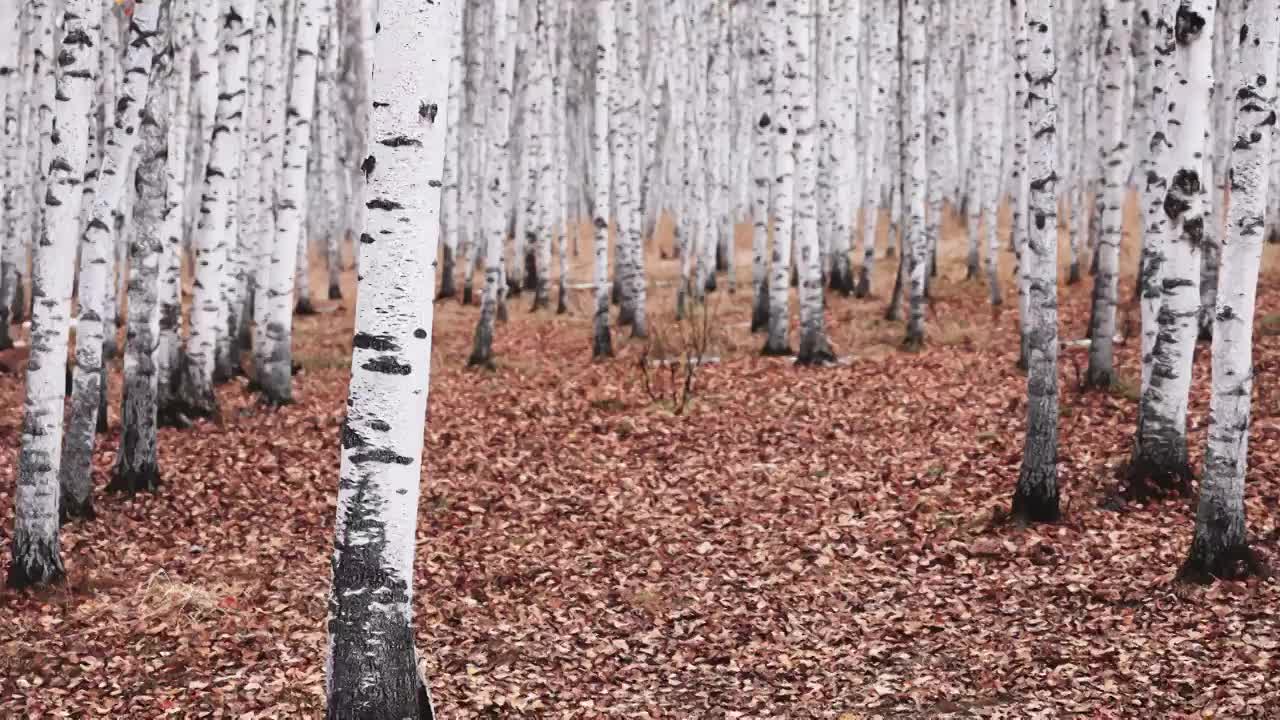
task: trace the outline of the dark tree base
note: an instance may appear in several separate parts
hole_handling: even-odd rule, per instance
[[[1186,457],[1179,460],[1157,460],[1139,455],[1132,459],[1124,471],[1125,486],[1122,495],[1126,500],[1137,502],[1146,502],[1150,500],[1171,497],[1188,497],[1191,491],[1191,482],[1194,476]]]
[[[308,316],[317,314],[317,311],[312,303],[309,299],[302,299],[297,302],[294,311],[294,315],[304,316]]]
[[[865,266],[860,268],[858,281],[854,293],[855,298],[863,299],[870,296],[870,274]]]
[[[619,313],[615,322],[620,326],[630,326],[634,321],[635,313],[634,306],[624,302],[620,307]]]
[[[767,340],[761,352],[762,356],[769,357],[788,357],[795,354],[788,344],[775,345]]]
[[[469,285],[464,287],[461,301],[463,305],[469,305],[473,304],[473,288]]]
[[[836,262],[833,265],[830,275],[830,289],[840,292],[843,296],[847,297],[853,293],[854,289],[854,281],[849,267],[847,263]]]
[[[498,322],[505,323],[509,321],[509,316],[506,302],[500,299],[497,305],[495,316],[495,321]]]
[[[768,310],[769,304],[767,283],[761,285],[761,287],[757,293],[753,305],[750,333],[766,332],[768,323]]]
[[[901,349],[907,352],[919,352],[924,348],[925,342],[925,338],[923,333],[913,333],[909,329],[907,335],[903,338]]]
[[[1213,322],[1212,317],[1203,317],[1200,322],[1197,338],[1197,343],[1211,343],[1213,338]]]
[[[160,473],[157,465],[149,463],[139,468],[127,468],[118,464],[107,487],[107,491],[134,494],[138,492],[155,492],[160,486]]]
[[[611,284],[610,295],[610,303],[615,306],[622,304],[622,283],[620,277],[615,276]]]
[[[1012,502],[1011,517],[1021,525],[1058,522],[1061,518],[1058,495],[1055,481],[1052,491],[1047,492],[1041,491],[1045,484],[1038,482],[1026,482],[1019,480]]]
[[[633,322],[631,326],[632,330],[631,335],[631,339],[648,339],[648,334],[646,324],[645,322]]]
[[[39,541],[29,541],[18,545],[15,541],[14,556],[7,577],[7,584],[9,588],[17,589],[58,584],[65,580],[65,571],[57,547],[50,543]]]
[[[96,512],[94,508],[92,494],[82,500],[77,499],[63,492],[59,500],[59,512],[60,522],[66,523],[78,520],[90,521],[96,519]]]
[[[1078,261],[1071,263],[1069,267],[1067,282],[1068,285],[1073,285],[1078,283],[1081,279],[1080,268]]]
[[[1100,391],[1108,391],[1115,385],[1115,376],[1112,370],[1096,369],[1091,366],[1088,368],[1083,385],[1083,390]]]
[[[342,292],[340,286],[335,284],[329,284],[327,296],[329,300],[343,300]]]
[[[1269,228],[1266,235],[1266,242],[1269,244],[1280,244],[1280,227],[1273,227]]]
[[[475,347],[468,359],[467,364],[467,368],[479,368],[492,371],[497,370],[493,358],[491,348],[487,347]]]
[[[0,351],[8,350],[14,348],[14,343],[9,331],[8,323],[0,321]]]
[[[976,257],[970,256],[967,263],[965,280],[970,281],[981,278],[978,262]]]
[[[1245,543],[1235,544],[1229,547],[1212,549],[1208,547],[1209,543],[1197,537],[1194,541],[1188,557],[1178,571],[1177,578],[1178,582],[1206,585],[1212,584],[1216,580],[1241,580],[1251,577],[1268,577],[1270,572],[1266,565],[1256,553]]]
[[[897,253],[896,247],[894,245],[890,244],[885,253],[885,257],[891,259],[895,257]],[[896,229],[891,229],[890,236],[892,237],[897,235]]]
[[[592,355],[594,359],[603,359],[612,358],[614,354],[612,346],[611,335],[607,324],[603,324],[596,328],[593,337]]]
[[[837,364],[838,359],[824,336],[813,339],[802,339],[795,363],[800,366],[821,367],[830,367]]]
[[[27,307],[24,290],[23,277],[19,276],[17,280],[13,302],[11,309],[9,322],[13,325],[21,325],[24,321]],[[117,318],[117,326],[119,319]]]

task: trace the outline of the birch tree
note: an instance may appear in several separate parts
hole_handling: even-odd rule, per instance
[[[412,611],[415,543],[433,320],[434,264],[439,236],[440,178],[442,174],[448,99],[449,33],[456,33],[456,1],[423,3],[412,0],[381,0],[374,54],[372,137],[366,162],[368,221],[364,242],[347,413],[343,429],[332,590],[329,601],[329,643],[326,673],[327,717],[333,720],[361,718],[434,718],[430,695],[417,667]]]
[[[147,35],[147,28],[156,26],[159,0],[154,0],[146,6],[136,6],[130,24],[122,83],[116,102],[115,124],[106,129],[104,147],[87,227],[80,236],[79,313],[76,329],[75,367],[70,419],[62,451],[61,481],[63,517],[93,517],[90,469],[102,393],[104,336],[106,332],[115,333],[115,327],[103,327],[108,283],[115,282],[112,257],[116,243],[114,215],[120,212],[124,193],[134,187],[127,176],[147,109],[154,56],[167,50],[158,46],[160,38]],[[138,18],[143,11],[153,17]],[[108,17],[107,22],[117,22],[116,17]]]
[[[801,327],[797,363],[807,365],[823,365],[833,363],[836,359],[827,336],[824,314],[823,281],[824,260],[819,242],[818,205],[818,160],[817,155],[818,127],[815,113],[816,89],[813,76],[816,65],[811,34],[813,23],[812,0],[790,0],[789,17],[794,13],[796,20],[787,48],[792,69],[795,73],[794,86],[796,95],[793,114],[795,170],[795,237],[800,276],[799,298]]]
[[[193,417],[213,417],[219,412],[214,387],[219,337],[228,331],[229,285],[232,214],[238,189],[236,185],[243,137],[243,114],[249,50],[248,44],[257,0],[228,0],[221,16],[223,51],[220,55],[219,73],[223,75],[224,90],[218,94],[205,173],[195,257],[196,269],[188,338],[179,391],[179,401],[185,413]]]
[[[320,32],[325,22],[323,0],[299,0],[297,6],[297,26],[292,79],[289,86],[283,149],[281,182],[264,313],[265,328],[260,337],[263,345],[254,351],[262,354],[258,384],[264,400],[274,406],[292,403],[292,325],[299,247],[306,248],[304,216],[307,210],[307,158],[310,152],[314,113]]]
[[[134,208],[134,233],[129,244],[128,329],[124,361],[124,399],[121,444],[109,489],[126,492],[153,491],[158,487],[160,476],[157,447],[158,389],[156,358],[160,320],[159,293],[159,266],[164,254],[165,215],[167,211],[168,97],[164,87],[172,53],[159,47],[149,70],[153,92],[149,93],[137,124],[141,144],[134,183],[138,196]],[[164,41],[162,35],[147,39],[155,44]]]
[[[1144,58],[1148,64],[1142,71],[1147,75],[1151,101],[1147,106],[1147,140],[1142,145],[1145,152],[1142,162],[1140,193],[1144,225],[1138,278],[1141,326],[1141,392],[1145,396],[1149,389],[1153,367],[1152,362],[1159,327],[1158,322],[1162,296],[1161,285],[1165,261],[1166,231],[1168,219],[1163,206],[1169,178],[1168,156],[1172,148],[1172,135],[1168,120],[1169,93],[1174,80],[1174,32],[1175,14],[1179,0],[1149,0],[1144,13],[1140,13],[1152,50]],[[1142,414],[1146,405],[1140,402],[1138,425],[1143,426]]]
[[[928,131],[926,112],[926,26],[928,19],[923,0],[909,0],[906,32],[908,36],[908,75],[905,89],[908,94],[906,147],[908,192],[907,199],[907,225],[903,245],[909,273],[910,308],[905,341],[906,347],[917,348],[923,345],[925,314],[927,308],[926,289],[928,270],[929,242],[926,225],[927,199],[926,135]]]
[[[1194,347],[1198,332],[1200,252],[1209,200],[1202,179],[1207,142],[1209,112],[1213,84],[1212,51],[1214,24],[1213,0],[1187,0],[1178,8],[1174,30],[1175,52],[1179,80],[1170,93],[1168,126],[1172,137],[1171,170],[1163,206],[1168,219],[1167,240],[1160,266],[1160,309],[1157,317],[1158,333],[1151,352],[1149,378],[1143,392],[1132,460],[1129,469],[1128,492],[1136,497],[1165,492],[1187,493],[1192,475],[1189,464],[1186,425]]]
[[[1026,8],[1026,23],[1029,39],[1027,69],[1029,85],[1027,104],[1030,135],[1028,173],[1030,193],[1028,245],[1030,277],[1028,304],[1028,415],[1022,465],[1012,504],[1013,516],[1024,522],[1055,522],[1060,516],[1057,480],[1058,424],[1057,229],[1056,146],[1057,98],[1056,74],[1058,69],[1054,52],[1054,0],[1028,0]]]
[[[773,187],[774,227],[770,277],[768,282],[769,306],[766,342],[762,352],[765,356],[790,356],[790,308],[789,304],[792,248],[794,226],[796,158],[793,137],[794,121],[793,108],[797,85],[795,55],[797,51],[794,35],[800,22],[798,0],[783,0],[785,12],[775,12],[764,30],[775,34],[772,47],[779,56],[774,88],[774,112],[771,120],[774,136],[774,182]]]
[[[485,210],[482,214],[485,280],[472,353],[468,360],[468,366],[493,368],[493,329],[499,313],[502,276],[507,230],[507,213],[510,206],[510,147],[511,89],[514,75],[515,45],[508,36],[517,27],[519,0],[495,0],[492,5],[494,62],[493,83],[489,96],[492,105],[486,119],[486,140],[483,197]]]
[[[613,0],[607,0],[597,4],[597,44],[593,109],[594,115],[592,142],[596,173],[593,184],[594,271],[595,293],[592,351],[593,358],[611,357],[613,353],[609,323],[609,216],[611,201],[612,160],[608,141],[611,121],[608,101],[611,84],[617,80],[617,41]],[[618,128],[619,134],[627,131],[623,128]]]
[[[63,427],[66,358],[69,334],[73,263],[87,150],[88,111],[96,57],[90,32],[102,8],[97,0],[72,0],[66,11],[74,16],[59,28],[61,51],[54,75],[54,6],[35,0],[30,12],[51,31],[38,35],[33,76],[37,83],[57,82],[57,92],[38,92],[41,104],[37,109],[41,124],[43,185],[46,192],[40,237],[33,251],[31,338],[31,351],[27,368],[15,503],[15,522],[8,584],[13,587],[59,582],[63,576],[58,529],[60,456]],[[43,104],[51,98],[58,104]]]
[[[775,34],[769,26],[769,18],[776,14],[776,0],[767,0],[756,5],[755,38],[753,68],[756,91],[753,99],[758,110],[753,125],[753,137],[751,165],[753,178],[752,202],[753,230],[752,240],[753,250],[752,276],[753,296],[751,330],[755,332],[765,330],[768,325],[770,295],[768,287],[768,254],[771,223],[771,204],[774,179],[774,120]]]
[[[1243,0],[1235,16],[1240,26],[1223,28],[1240,39],[1232,63],[1230,90],[1235,108],[1230,161],[1231,174],[1229,220],[1221,254],[1221,281],[1214,313],[1212,387],[1207,448],[1192,546],[1179,575],[1185,579],[1207,581],[1217,578],[1234,578],[1257,572],[1260,567],[1248,545],[1244,501],[1254,371],[1252,367],[1252,330],[1256,307],[1256,288],[1264,236],[1268,194],[1276,191],[1270,184],[1270,163],[1274,150],[1274,120],[1277,107],[1274,75],[1280,43],[1280,7],[1263,0]]]
[[[1129,172],[1125,109],[1123,99],[1125,82],[1125,61],[1130,44],[1131,0],[1103,0],[1103,8],[1100,18],[1105,32],[1101,102],[1102,112],[1101,127],[1106,131],[1103,194],[1097,201],[1103,205],[1092,304],[1090,335],[1091,340],[1086,385],[1107,390],[1114,381],[1114,342],[1119,272],[1119,248],[1123,236],[1124,204],[1128,191],[1127,181]]]

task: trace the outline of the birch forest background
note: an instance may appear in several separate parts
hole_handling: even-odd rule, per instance
[[[1258,0],[0,0],[0,525],[6,585],[0,592],[0,717],[11,718],[1060,718],[1268,718],[1280,701],[1280,588],[1269,570],[1280,555],[1280,148],[1276,141],[1280,4]]]

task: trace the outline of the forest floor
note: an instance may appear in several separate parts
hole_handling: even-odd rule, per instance
[[[986,718],[1273,717],[1280,698],[1280,587],[1272,579],[1183,588],[1172,581],[1192,536],[1193,507],[1187,499],[1139,505],[1116,503],[1113,493],[1134,426],[1138,374],[1136,337],[1119,346],[1123,379],[1112,392],[1084,394],[1077,387],[1088,358],[1081,348],[1063,352],[1060,465],[1065,520],[1057,525],[1021,529],[1003,521],[1018,473],[1026,380],[1016,369],[1016,305],[994,316],[981,281],[963,281],[963,266],[949,256],[936,283],[927,346],[918,354],[900,351],[901,326],[881,319],[895,261],[881,260],[875,299],[829,298],[830,331],[845,366],[814,370],[757,355],[761,339],[748,333],[749,266],[739,268],[739,291],[711,296],[712,353],[721,360],[696,372],[694,399],[683,416],[645,394],[637,361],[646,346],[615,333],[616,360],[590,362],[589,293],[576,294],[570,315],[528,314],[529,295],[512,299],[511,320],[496,333],[497,372],[465,370],[476,311],[449,301],[438,304],[417,560],[416,627],[422,662],[442,718]],[[98,520],[64,528],[67,586],[33,593],[0,592],[0,718],[320,718],[326,607],[341,421],[352,325],[350,304],[321,303],[331,313],[297,319],[298,403],[278,411],[260,409],[241,381],[221,388],[222,422],[160,433],[164,485],[154,496],[97,496]],[[1263,279],[1247,506],[1254,545],[1266,559],[1280,560],[1280,273]],[[0,356],[12,369],[0,379],[0,445],[16,459],[20,418],[21,361]],[[1208,354],[1201,349],[1190,420],[1193,453],[1198,468],[1207,426]],[[1061,289],[1063,338],[1084,337],[1090,281]],[[9,546],[15,466],[0,465],[0,545]],[[95,465],[101,491],[118,442],[118,403]],[[673,338],[670,286],[651,289],[655,324]],[[654,253],[653,275],[670,278],[676,264]]]

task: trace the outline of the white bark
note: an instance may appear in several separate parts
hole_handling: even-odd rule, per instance
[[[1168,122],[1173,146],[1170,156],[1170,174],[1163,207],[1169,221],[1160,273],[1160,305],[1157,337],[1151,352],[1149,380],[1143,392],[1130,479],[1130,492],[1141,495],[1152,491],[1151,483],[1159,490],[1185,491],[1191,476],[1186,435],[1186,422],[1194,348],[1198,330],[1200,250],[1209,200],[1203,180],[1210,105],[1213,85],[1212,50],[1215,17],[1212,0],[1192,0],[1179,6],[1174,33],[1176,46],[1175,59],[1179,80],[1170,90]]]
[[[1106,32],[1103,63],[1102,126],[1107,134],[1103,150],[1106,154],[1103,193],[1096,201],[1103,204],[1098,250],[1098,261],[1094,284],[1089,368],[1087,378],[1088,386],[1109,389],[1114,380],[1114,344],[1119,271],[1119,250],[1123,232],[1123,212],[1125,199],[1128,193],[1127,181],[1130,170],[1127,151],[1126,114],[1123,102],[1123,90],[1125,83],[1125,58],[1128,53],[1133,5],[1132,0],[1104,0],[1102,17]]]
[[[159,291],[159,270],[165,243],[164,231],[167,200],[167,164],[169,100],[166,90],[171,54],[160,46],[149,68],[152,88],[139,121],[138,134],[141,142],[134,182],[137,194],[134,210],[134,233],[129,246],[128,327],[124,363],[124,400],[121,443],[110,489],[128,492],[156,489],[160,479],[157,449],[158,383],[156,360],[160,320]],[[135,38],[129,45],[131,56],[141,38]],[[164,35],[150,38],[151,42],[162,43]],[[135,6],[134,26],[141,6]]]
[[[1053,23],[1054,0],[1028,0],[1025,20],[1029,39],[1027,71],[1029,84],[1028,117],[1030,125],[1029,168],[1029,226],[1027,250],[1030,275],[1028,306],[1028,416],[1022,466],[1012,505],[1013,514],[1026,522],[1055,521],[1059,515],[1056,461],[1058,454],[1058,413],[1057,223],[1056,150],[1057,94]]]
[[[908,36],[908,75],[905,85],[907,108],[907,127],[903,137],[906,143],[907,223],[903,245],[903,253],[909,253],[908,261],[910,306],[905,343],[911,347],[917,347],[923,343],[925,318],[927,307],[926,287],[929,269],[929,232],[926,219],[929,180],[926,154],[928,129],[926,85],[926,26],[928,17],[923,0],[909,0],[906,32]]]
[[[358,293],[352,370],[342,448],[332,586],[329,604],[327,676],[328,717],[434,718],[429,693],[417,670],[412,608],[416,525],[430,369],[435,257],[439,238],[440,179],[443,169],[448,93],[449,32],[456,32],[454,0],[427,4],[408,0],[380,0],[379,33],[375,40],[371,158],[365,199],[369,210]]]
[[[753,285],[753,308],[751,325],[752,333],[767,329],[769,303],[768,280],[768,246],[771,224],[771,203],[774,178],[774,94],[775,60],[776,54],[775,35],[768,27],[771,3],[756,4],[753,74],[755,87],[752,155],[751,166],[754,180],[752,193],[753,247],[752,279]]]
[[[280,0],[258,0],[268,11],[263,40],[265,45],[262,96],[261,162],[259,180],[260,223],[256,230],[258,280],[254,286],[252,343],[253,349],[253,377],[260,385],[266,375],[267,349],[270,342],[267,336],[273,278],[277,270],[272,259],[276,258],[279,178],[283,175],[282,158],[286,136],[287,104],[287,85],[291,64],[284,54],[284,2]]]
[[[167,143],[168,153],[166,172],[166,204],[163,233],[164,250],[159,265],[159,293],[160,319],[156,361],[157,393],[160,417],[167,425],[176,419],[172,417],[180,375],[182,308],[182,269],[184,222],[188,207],[187,167],[189,163],[193,93],[191,70],[194,53],[193,33],[196,0],[180,0],[173,5],[173,70],[167,78],[170,112]],[[253,127],[252,118],[246,121]]]
[[[795,74],[792,82],[795,173],[795,240],[799,277],[800,340],[796,363],[824,365],[836,360],[827,337],[824,315],[823,280],[824,260],[819,241],[818,204],[818,165],[817,148],[820,132],[815,111],[816,97],[814,78],[815,61],[811,33],[813,18],[811,0],[787,0],[787,24],[789,35],[785,48],[788,66]]]
[[[608,141],[610,129],[609,91],[618,73],[614,4],[611,0],[598,3],[597,14],[597,44],[593,106],[594,119],[592,141],[595,173],[593,186],[594,272],[595,293],[592,352],[593,358],[611,357],[613,353],[609,323],[609,219],[613,170]]]
[[[1239,24],[1223,28],[1240,39],[1232,64],[1231,98],[1236,110],[1231,147],[1231,195],[1229,223],[1222,250],[1221,283],[1214,312],[1212,390],[1205,468],[1201,483],[1195,533],[1183,576],[1199,579],[1232,576],[1255,569],[1247,545],[1244,497],[1253,380],[1252,355],[1252,327],[1256,309],[1256,289],[1263,242],[1267,196],[1277,189],[1270,186],[1270,161],[1274,151],[1274,119],[1277,108],[1273,72],[1276,67],[1280,40],[1280,7],[1263,0],[1242,0],[1236,18]]]
[[[508,227],[508,212],[511,205],[510,174],[510,146],[511,90],[514,76],[515,44],[509,36],[518,28],[519,0],[497,0],[492,4],[494,57],[489,112],[485,114],[487,139],[483,193],[483,229],[485,280],[480,314],[475,334],[473,351],[468,365],[493,367],[493,342],[494,327],[502,300],[503,266]]]
[[[227,0],[221,17],[223,50],[219,67],[223,89],[219,94],[205,174],[195,259],[196,270],[188,339],[180,392],[180,402],[186,415],[207,417],[217,415],[217,401],[213,389],[219,341],[228,331],[231,277],[230,252],[235,240],[232,236],[243,135],[243,112],[246,96],[245,89],[256,0]]]
[[[27,368],[17,482],[12,557],[8,583],[16,587],[57,582],[63,575],[58,536],[59,476],[64,407],[66,355],[68,343],[73,270],[88,139],[88,114],[97,54],[90,52],[101,7],[97,0],[73,0],[66,12],[76,14],[59,31],[62,48],[56,74],[57,93],[40,92],[43,185],[46,189],[41,236],[34,250],[32,280],[31,353]],[[36,49],[36,82],[53,81],[54,35],[42,33]],[[32,11],[53,29],[53,4],[35,2]],[[48,97],[55,98],[56,105],[44,106]]]
[[[307,208],[307,159],[310,152],[312,120],[315,116],[315,90],[318,67],[317,57],[320,33],[325,20],[323,0],[299,0],[295,51],[284,133],[283,162],[275,234],[272,245],[264,314],[265,328],[262,334],[259,387],[266,402],[279,405],[292,402],[292,327],[299,249],[306,247],[304,218]],[[361,242],[366,244],[366,236],[362,235]]]
[[[1149,21],[1145,33],[1153,50],[1145,57],[1149,64],[1144,70],[1150,92],[1147,121],[1148,134],[1142,145],[1145,150],[1140,191],[1144,223],[1143,240],[1139,270],[1141,327],[1141,354],[1142,358],[1141,389],[1145,396],[1150,384],[1153,352],[1158,332],[1158,316],[1161,305],[1161,292],[1168,219],[1163,207],[1170,172],[1168,156],[1172,148],[1167,113],[1170,89],[1174,81],[1174,48],[1173,31],[1178,0],[1146,0],[1145,11],[1138,16]]]
[[[127,46],[114,126],[108,128],[105,135],[105,149],[97,175],[97,188],[87,227],[80,234],[79,316],[76,333],[76,362],[70,420],[63,450],[62,484],[65,513],[71,516],[92,516],[90,465],[94,446],[103,375],[103,343],[105,333],[116,334],[115,326],[104,327],[109,282],[114,283],[115,216],[121,212],[125,193],[134,189],[133,178],[127,174],[146,122],[153,63],[156,54],[165,54],[169,48],[160,46],[162,36],[151,37],[140,31],[136,16],[131,23]],[[152,17],[143,20],[154,29],[157,21],[159,0],[152,0],[145,6],[135,6],[135,13],[145,9]],[[89,85],[81,85],[85,94]]]
[[[778,0],[785,4],[785,9],[770,8],[766,32],[775,33],[772,46],[778,55],[771,126],[774,134],[774,173],[773,197],[775,217],[769,283],[769,310],[766,343],[763,350],[764,355],[790,355],[790,309],[789,305],[792,245],[794,229],[796,155],[794,149],[794,107],[797,84],[795,62],[796,47],[794,37],[799,22],[797,0]]]

